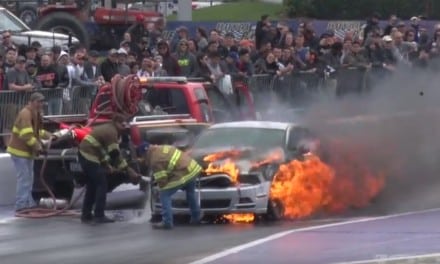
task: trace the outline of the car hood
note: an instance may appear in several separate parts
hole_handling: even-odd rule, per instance
[[[29,45],[29,41],[30,42],[38,41],[44,47],[51,47],[55,45],[61,46],[67,46],[69,43],[69,35],[64,34],[60,33],[54,33],[45,31],[31,30],[30,31],[16,32],[12,32],[12,41],[20,46],[22,44]],[[78,43],[79,41],[78,39],[72,36],[72,43]]]
[[[239,151],[241,155],[237,158],[232,158],[236,166],[237,166],[241,173],[245,174],[249,172],[259,163],[263,161],[269,161],[266,163],[282,163],[285,159],[285,155],[284,151],[280,148],[276,148],[264,151],[258,150],[254,148],[250,147],[239,148],[233,147],[218,147],[214,148],[192,149],[189,152],[192,157],[201,165],[206,169],[209,164],[210,163],[203,160],[208,155],[212,154],[225,153],[231,151]],[[220,159],[214,162],[219,162],[223,161],[233,156],[225,155],[223,159]]]

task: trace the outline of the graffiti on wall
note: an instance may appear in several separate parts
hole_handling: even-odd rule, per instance
[[[364,23],[360,21],[329,21],[326,26],[326,30],[330,30],[334,32],[335,36],[339,38],[343,39],[346,33],[347,32],[352,31],[355,37],[361,36],[362,32],[362,27]]]
[[[167,31],[164,36],[168,39],[171,39],[175,37],[175,31],[178,27],[183,26],[187,27],[193,38],[197,27],[201,27],[207,30],[208,32],[213,29],[217,29],[223,35],[228,32],[232,32],[237,40],[246,39],[253,39],[257,22],[180,22],[172,21],[167,23]],[[365,24],[365,20],[341,21],[315,20],[311,22],[318,36],[327,31],[330,30],[334,31],[337,36],[343,38],[343,37],[347,31],[353,31],[356,36],[360,36],[362,34]],[[430,21],[426,20],[421,22],[421,26],[427,28],[429,32],[432,32],[435,24],[439,23],[439,21]],[[288,26],[296,33],[300,20],[288,20]],[[387,21],[381,21],[381,27],[385,28]],[[409,21],[403,21],[408,25],[409,25]],[[276,24],[277,20],[272,22]]]

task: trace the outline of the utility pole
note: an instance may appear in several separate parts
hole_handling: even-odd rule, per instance
[[[178,21],[192,21],[192,0],[179,0],[178,3],[178,16],[177,14]]]

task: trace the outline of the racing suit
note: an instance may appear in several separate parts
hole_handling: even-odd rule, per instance
[[[37,206],[32,196],[32,189],[34,178],[33,176],[34,172],[34,157],[38,155],[43,148],[41,139],[49,139],[51,134],[42,129],[42,118],[41,113],[33,109],[29,106],[25,106],[19,113],[13,125],[11,138],[7,148],[7,151],[10,155],[17,173],[16,201],[15,206],[16,211]]]
[[[196,161],[186,154],[173,146],[165,145],[160,146],[156,145],[148,148],[145,154],[145,163],[153,173],[153,177],[159,188],[159,194],[162,207],[162,222],[156,227],[168,229],[173,227],[172,197],[179,189],[186,190],[186,198],[190,208],[191,214],[191,223],[197,224],[200,220],[200,205],[198,204],[195,192],[196,186],[196,179],[202,170],[202,168]]]

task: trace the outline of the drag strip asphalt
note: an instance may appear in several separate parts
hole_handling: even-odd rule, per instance
[[[81,224],[78,217],[57,217],[45,219],[31,219],[13,218],[0,224],[0,263],[4,264],[43,263],[61,263],[65,264],[76,263],[92,263],[113,264],[120,263],[141,264],[152,263],[181,264],[191,262],[210,254],[276,233],[291,229],[342,221],[343,219],[335,219],[289,222],[282,222],[271,224],[210,224],[197,227],[181,225],[170,231],[158,230],[153,230],[147,220],[147,215],[140,218],[134,218],[126,221],[97,226]]]
[[[411,260],[434,258],[437,259],[440,251],[440,227],[437,222],[440,217],[440,209],[432,209],[423,211],[345,221],[285,231],[223,251],[217,253],[192,262],[189,264],[203,264],[210,263],[214,264],[225,263],[231,264],[238,263],[299,263],[303,264],[334,263],[388,263],[383,261],[398,261],[389,263],[415,263]]]
[[[81,224],[78,217],[57,217],[45,219],[33,219],[11,218],[0,223],[0,263],[4,264],[91,263],[169,264],[242,263],[314,263],[405,263],[403,262],[379,262],[375,260],[396,259],[418,255],[434,258],[440,250],[440,227],[437,223],[440,216],[440,209],[376,217],[338,218],[297,221],[286,221],[269,224],[208,224],[197,227],[182,225],[177,226],[172,231],[153,230],[148,222],[149,214],[138,217],[139,211],[126,212],[127,217],[120,222],[97,226]],[[109,215],[122,213],[118,211],[109,211]]]

